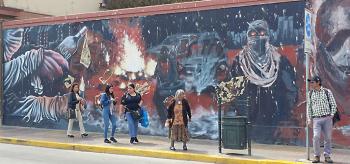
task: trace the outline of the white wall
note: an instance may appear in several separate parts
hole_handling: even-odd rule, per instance
[[[26,10],[25,11],[38,13],[56,16],[69,15],[81,13],[92,12],[100,11],[99,7],[99,3],[103,1],[101,0],[3,0],[6,7],[9,7]]]

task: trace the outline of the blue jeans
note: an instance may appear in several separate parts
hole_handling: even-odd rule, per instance
[[[332,123],[333,121],[331,116],[327,117],[321,118],[313,118],[313,141],[314,155],[320,157],[321,152],[320,151],[320,141],[321,133],[323,133],[324,139],[324,155],[325,157],[329,157],[331,155],[332,147],[331,149],[332,143],[331,145],[332,133]]]
[[[132,137],[137,137],[138,124],[138,120],[134,120],[130,112],[126,112],[126,116],[128,124],[129,132],[129,136]]]
[[[111,121],[112,125],[112,130],[111,137],[115,137],[114,136],[116,129],[116,118],[114,114],[111,114],[110,110],[107,108],[105,109],[103,109],[103,113],[104,127],[104,138],[107,139],[107,135],[109,126],[109,121]]]

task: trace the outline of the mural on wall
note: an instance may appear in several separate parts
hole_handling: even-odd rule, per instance
[[[350,1],[342,0],[315,0],[310,3],[314,14],[312,21],[315,22],[312,30],[314,38],[314,44],[315,48],[311,56],[310,71],[311,75],[319,75],[323,80],[323,85],[331,90],[335,96],[339,111],[341,112],[341,120],[337,125],[337,127],[333,134],[335,139],[340,142],[338,144],[350,145],[348,138],[350,135],[350,112],[349,108],[350,102],[349,92],[350,76],[350,24]]]
[[[72,82],[78,82],[82,93],[89,102],[83,115],[87,130],[102,131],[103,123],[101,113],[95,103],[95,96],[102,92],[106,84],[114,84],[118,99],[122,96],[129,81],[137,83],[139,91],[143,92],[144,105],[150,113],[151,127],[141,129],[141,133],[152,135],[167,135],[167,129],[163,127],[166,114],[164,100],[175,93],[176,89],[184,89],[193,111],[193,119],[189,126],[192,137],[217,139],[217,107],[215,86],[219,84],[224,87],[235,84],[236,95],[224,101],[223,108],[225,115],[243,115],[248,116],[253,125],[252,135],[256,141],[268,143],[303,144],[302,132],[305,109],[301,109],[305,91],[301,88],[304,82],[304,64],[302,59],[304,2],[290,2],[244,7],[138,17],[81,22],[10,29],[4,30],[4,63],[5,125],[15,125],[63,129],[67,128],[66,111],[66,95]],[[120,111],[117,125],[119,132],[126,132],[127,126]]]

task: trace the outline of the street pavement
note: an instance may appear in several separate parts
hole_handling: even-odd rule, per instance
[[[23,140],[36,140],[62,143],[101,146],[115,148],[127,148],[143,150],[170,152],[169,147],[169,141],[166,137],[154,136],[139,136],[140,143],[136,144],[129,144],[129,137],[125,134],[117,134],[118,143],[112,144],[107,144],[103,143],[103,134],[99,133],[90,133],[87,138],[77,137],[79,136],[78,132],[75,132],[76,138],[67,138],[65,130],[52,130],[46,129],[30,128],[6,126],[2,126],[0,129],[0,138],[8,137],[9,138],[15,138]],[[191,139],[187,146],[189,150],[183,152],[181,143],[176,143],[175,146],[178,150],[175,152],[205,155],[216,155],[222,157],[226,157],[230,158],[260,160],[260,159],[275,160],[300,161],[305,161],[306,155],[306,148],[298,146],[274,145],[257,144],[255,143],[252,144],[252,156],[247,156],[247,150],[239,150],[223,149],[223,153],[219,155],[217,141],[200,139]],[[336,163],[350,163],[350,149],[334,149],[332,157]],[[311,153],[309,157],[313,157]],[[309,152],[312,152],[311,147]]]
[[[174,160],[167,159],[151,158],[134,156],[120,155],[99,153],[85,152],[76,151],[45,148],[28,146],[7,144],[0,144],[0,160],[2,164],[64,164],[106,164],[110,163],[127,164],[184,164],[206,164],[201,162],[188,161]]]

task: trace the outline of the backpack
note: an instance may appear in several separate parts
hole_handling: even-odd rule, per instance
[[[339,112],[338,108],[336,108],[336,112],[334,113],[333,120],[333,125],[337,122],[341,120],[340,112]],[[329,106],[329,110],[331,110],[331,106],[330,102],[329,93],[328,89],[325,89],[325,91],[327,99]],[[312,90],[310,96],[310,100],[311,102],[311,97],[313,92]]]
[[[334,124],[339,121],[341,120],[340,114],[338,108],[336,108],[336,112],[334,113],[333,120],[333,124]],[[325,92],[326,90],[326,94],[329,105],[329,109],[331,109],[331,106],[329,96],[329,92],[326,88]]]

